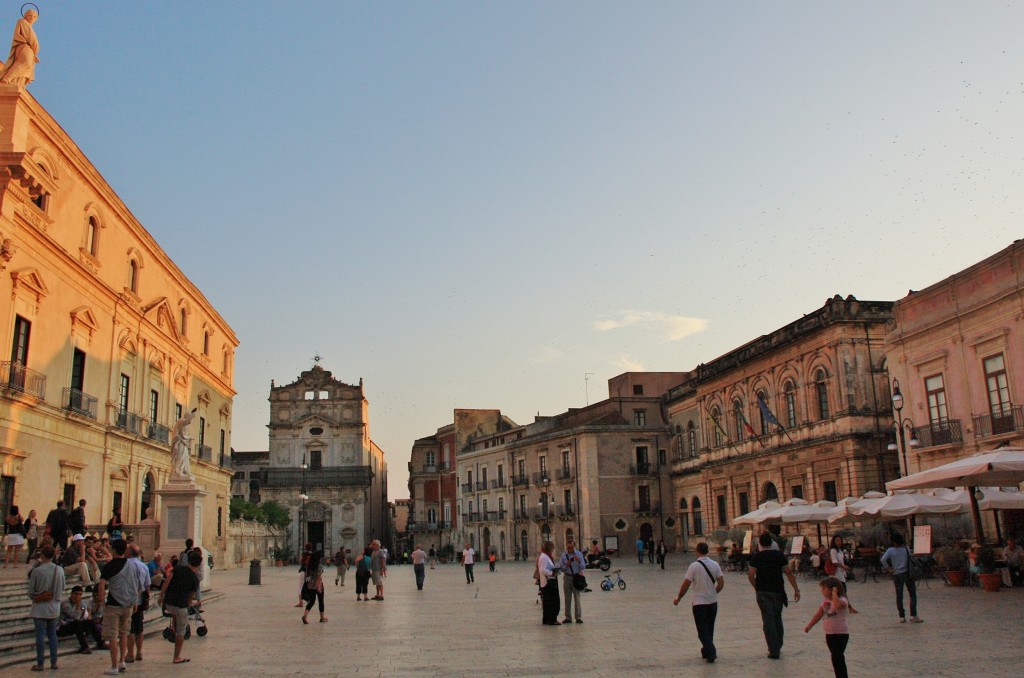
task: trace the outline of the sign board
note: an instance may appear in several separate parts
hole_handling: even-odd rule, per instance
[[[793,537],[791,544],[790,556],[791,555],[799,556],[802,552],[804,543],[804,536],[801,535]]]
[[[618,550],[618,536],[604,536],[604,546],[605,550]]]
[[[748,530],[745,534],[743,540],[743,545],[742,552],[745,554],[751,554],[752,545],[753,537],[752,538],[753,532],[752,530]]]
[[[920,555],[930,554],[932,551],[931,539],[932,539],[932,525],[919,525],[914,527],[913,544],[913,554]]]

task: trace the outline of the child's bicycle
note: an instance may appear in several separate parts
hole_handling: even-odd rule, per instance
[[[626,583],[621,576],[621,568],[613,571],[616,576],[616,580],[613,580],[610,574],[606,574],[603,581],[599,584],[603,591],[611,591],[616,586],[621,590],[626,590]]]

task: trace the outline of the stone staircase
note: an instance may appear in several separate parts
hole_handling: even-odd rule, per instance
[[[26,594],[27,580],[13,580],[6,578],[0,584],[0,669],[18,664],[35,663],[35,638],[33,622],[29,615],[32,603]],[[145,616],[145,634],[147,638],[162,632],[167,625],[167,619],[163,617],[157,603],[158,599],[158,591],[151,591],[151,605]],[[76,653],[79,647],[77,639],[73,636],[58,639],[59,656],[63,656]],[[203,598],[204,605],[224,595],[213,591],[204,591]],[[65,599],[70,593],[71,588],[80,582],[78,576],[68,578],[65,591]]]

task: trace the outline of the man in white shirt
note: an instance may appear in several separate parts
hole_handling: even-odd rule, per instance
[[[463,554],[463,562],[466,574],[467,584],[471,584],[475,581],[474,576],[473,569],[475,550],[471,547],[470,543],[466,542]]]
[[[677,606],[691,586],[694,590],[692,609],[698,636],[702,645],[701,654],[705,661],[712,663],[717,659],[717,651],[713,643],[714,627],[717,614],[717,594],[724,588],[724,579],[722,571],[718,563],[708,557],[709,548],[706,542],[699,542],[696,547],[698,558],[688,569],[678,594],[673,603]]]

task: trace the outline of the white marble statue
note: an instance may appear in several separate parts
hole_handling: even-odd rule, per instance
[[[198,409],[195,408],[175,422],[173,430],[172,451],[172,464],[171,473],[172,477],[192,479],[190,464],[190,449],[192,437],[189,431],[189,427]]]
[[[32,25],[38,17],[38,12],[30,8],[16,24],[9,57],[0,73],[0,83],[13,84],[23,88],[33,81],[35,64],[39,61],[38,56],[39,44]]]

